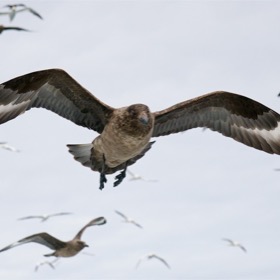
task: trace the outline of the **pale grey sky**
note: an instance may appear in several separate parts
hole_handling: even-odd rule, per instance
[[[34,109],[14,120],[0,126],[0,139],[20,149],[20,154],[0,149],[1,169],[1,213],[0,248],[31,234],[45,231],[63,240],[70,240],[84,224],[94,217],[105,216],[108,221],[107,225],[87,229],[82,238],[91,246],[83,250],[96,256],[80,254],[75,257],[61,260],[54,271],[47,265],[34,272],[35,263],[52,250],[37,244],[26,244],[0,254],[0,279],[274,279],[280,279],[280,242],[279,173],[273,170],[280,167],[279,156],[266,154],[208,130],[195,129],[175,135],[158,138],[150,151],[130,169],[148,178],[158,179],[158,183],[132,182],[127,179],[117,188],[112,187],[114,176],[108,176],[109,181],[102,192],[98,189],[99,175],[74,161],[65,144],[89,143],[98,134],[78,126],[48,111]],[[113,107],[117,107],[139,102],[149,105],[153,112],[182,101],[216,90],[224,90],[242,94],[260,102],[280,112],[280,100],[276,98],[280,88],[280,1],[134,1],[23,1],[44,16],[43,21],[28,13],[18,14],[11,24],[8,17],[0,16],[0,24],[20,26],[35,31],[28,33],[7,31],[0,34],[0,83],[31,71],[52,68],[62,68],[100,99]],[[35,220],[17,222],[17,218],[27,215],[60,212],[73,212],[74,215],[53,218],[43,224]],[[155,259],[144,263],[135,271],[137,260],[148,252],[156,252],[171,265],[170,271]],[[132,225],[123,223],[113,210],[118,210],[137,220],[143,227],[143,231]],[[230,238],[241,242],[248,250],[247,255],[238,248],[230,248],[221,238]],[[15,2],[1,1],[1,6]]]

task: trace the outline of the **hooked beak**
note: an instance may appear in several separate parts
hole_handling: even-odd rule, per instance
[[[148,115],[144,112],[142,112],[139,116],[139,120],[142,124],[147,125],[149,121],[149,119]]]

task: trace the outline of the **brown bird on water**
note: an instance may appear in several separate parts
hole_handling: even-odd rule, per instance
[[[102,225],[106,223],[106,219],[103,217],[98,217],[100,218],[93,219],[80,230],[73,239],[67,242],[61,241],[56,238],[45,232],[32,235],[24,238],[7,246],[0,250],[2,252],[12,248],[26,243],[33,242],[46,246],[55,251],[49,254],[45,254],[44,256],[67,257],[71,257],[77,254],[83,249],[89,246],[85,242],[80,239],[85,229],[88,227],[96,225]]]
[[[151,138],[177,133],[198,127],[205,127],[229,137],[246,145],[271,154],[280,154],[280,131],[279,127],[280,115],[271,109],[247,97],[223,91],[218,91],[203,95],[174,105],[161,111],[151,112],[148,106],[141,104],[135,104],[115,109],[99,100],[64,71],[60,69],[51,69],[30,73],[13,79],[0,85],[0,124],[8,121],[34,107],[47,109],[81,126],[94,130],[100,134],[90,144],[68,145],[69,150],[76,160],[85,166],[100,173],[100,190],[107,180],[105,175],[114,173],[117,171],[122,170],[116,177],[115,186],[119,185],[126,175],[126,169],[142,157],[151,147],[154,142],[150,142]]]

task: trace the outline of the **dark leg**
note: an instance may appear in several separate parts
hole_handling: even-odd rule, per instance
[[[126,176],[126,173],[127,165],[125,165],[125,168],[115,177],[116,181],[114,183],[114,187],[118,186],[123,180]]]
[[[100,185],[99,189],[101,190],[104,188],[104,184],[108,181],[107,180],[105,173],[105,157],[103,153],[103,161],[102,170],[100,174]]]

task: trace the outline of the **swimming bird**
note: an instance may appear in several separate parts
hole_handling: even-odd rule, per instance
[[[20,150],[10,145],[6,142],[0,142],[0,148],[10,151],[15,152],[20,152]]]
[[[52,256],[59,257],[70,257],[74,256],[80,252],[80,251],[86,247],[90,247],[83,241],[81,241],[81,237],[84,231],[88,227],[98,225],[102,225],[106,223],[106,219],[103,217],[98,217],[100,218],[93,219],[80,230],[73,239],[67,242],[62,241],[56,238],[45,232],[32,235],[24,238],[7,246],[0,250],[2,252],[12,248],[26,243],[33,242],[38,243],[45,246],[55,251],[49,254],[45,254],[46,257]]]
[[[245,247],[243,245],[236,241],[230,240],[232,239],[223,238],[222,240],[226,241],[227,243],[228,241],[229,246],[238,247],[246,253],[247,251]]]
[[[0,15],[8,15],[11,22],[15,17],[15,16],[17,13],[27,11],[31,13],[37,17],[41,19],[43,19],[41,15],[33,9],[29,7],[24,4],[14,4],[10,5],[5,5],[4,8],[8,8],[10,10],[6,12],[0,12]]]
[[[15,118],[26,111],[34,107],[47,109],[79,125],[95,131],[100,134],[91,143],[68,145],[69,151],[79,163],[100,173],[100,189],[103,189],[107,180],[106,175],[122,170],[115,178],[114,186],[119,185],[125,177],[127,167],[131,165],[144,156],[154,143],[151,138],[177,133],[198,127],[206,127],[253,148],[272,154],[280,154],[280,115],[276,112],[258,102],[244,96],[224,91],[216,91],[177,104],[157,112],[151,112],[148,106],[143,104],[134,104],[119,108],[114,108],[104,103],[93,95],[62,69],[48,69],[30,73],[10,80],[0,85],[0,124]]]
[[[116,213],[121,216],[124,220],[124,222],[133,224],[138,227],[141,228],[143,228],[141,225],[134,220],[128,217],[119,211],[117,210],[115,210]]]
[[[38,215],[34,215],[22,217],[17,220],[35,219],[33,218],[37,219],[41,219],[41,222],[45,222],[46,221],[50,218],[52,217],[64,215],[69,215],[73,213],[67,212],[58,212],[60,213],[48,214]]]
[[[135,269],[137,269],[142,261],[145,260],[157,259],[163,263],[166,267],[170,269],[170,267],[168,263],[161,257],[160,257],[154,253],[150,253],[144,256],[145,257],[140,258],[136,265]]]
[[[128,174],[130,175],[130,179],[128,180],[133,181],[140,180],[148,182],[157,182],[157,180],[149,179],[147,179],[138,174],[132,172],[131,170],[127,169]]]
[[[30,32],[31,31],[20,27],[8,26],[6,26],[0,25],[0,35],[3,31],[7,30],[11,30],[22,31]]]

